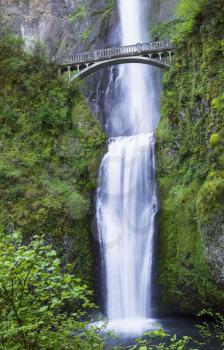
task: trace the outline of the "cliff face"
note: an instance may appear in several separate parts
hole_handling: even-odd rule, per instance
[[[151,3],[151,11],[152,9],[150,16],[153,24],[158,24],[163,23],[172,19],[175,18],[175,11],[176,5],[181,1],[179,0],[152,0]]]
[[[32,47],[32,44],[37,41],[43,42],[48,51],[49,56],[59,57],[67,52],[82,52],[94,48],[101,48],[119,44],[119,26],[117,25],[118,19],[116,0],[34,0],[22,0],[18,1],[12,0],[0,0],[1,5],[0,22],[0,29],[8,27],[15,33],[21,35],[24,39],[27,48]],[[82,90],[88,100],[94,115],[103,124],[105,124],[104,107],[104,95],[110,75],[110,69],[106,68],[85,79]]]
[[[164,304],[173,305],[173,309],[177,311],[182,310],[193,313],[197,310],[213,307],[220,310],[224,304],[224,254],[224,162],[223,153],[224,149],[223,106],[224,97],[223,93],[224,85],[223,54],[224,44],[222,34],[224,10],[223,1],[206,1],[199,12],[196,7],[196,13],[191,12],[191,17],[187,18],[183,26],[176,28],[176,42],[175,59],[170,71],[164,76],[164,89],[161,110],[161,120],[157,133],[157,175],[159,187],[160,207],[159,224],[160,228],[159,247],[159,277]]]
[[[96,47],[102,47],[106,44],[109,33],[114,21],[114,1],[96,0],[87,0],[83,1],[77,0],[23,0],[19,1],[7,0],[1,0],[1,12],[0,16],[1,28],[9,27],[16,33],[22,35],[25,40],[27,46],[31,45],[33,41],[38,40],[44,42],[50,54],[56,56],[62,54],[67,50],[71,49],[80,51],[89,48],[93,45]]]
[[[32,45],[32,42],[38,40],[44,42],[50,54],[55,56],[63,54],[67,50],[81,51],[92,47],[97,48],[105,47],[110,43],[119,43],[119,36],[117,32],[119,29],[117,25],[118,19],[116,0],[22,0],[18,1],[12,0],[0,0],[0,28],[10,27],[16,34],[20,34],[25,40],[27,46]],[[160,23],[171,19],[174,15],[175,6],[179,0],[167,0],[163,1],[151,0],[144,0],[150,4],[150,13],[149,15],[152,25]]]

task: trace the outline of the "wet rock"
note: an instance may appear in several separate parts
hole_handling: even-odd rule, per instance
[[[207,221],[203,223],[200,223],[199,227],[202,234],[204,245],[204,252],[206,259],[210,265],[211,271],[216,282],[224,285],[224,256],[223,251],[224,253],[224,217],[222,212],[218,214],[214,215]]]
[[[175,10],[176,6],[180,0],[152,0],[151,3],[151,12],[150,14],[151,20],[153,24],[157,24],[165,22],[175,18]]]

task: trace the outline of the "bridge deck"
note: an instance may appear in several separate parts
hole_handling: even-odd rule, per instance
[[[137,56],[142,56],[156,53],[160,53],[172,51],[174,49],[172,45],[169,41],[160,41],[162,42],[157,42],[139,43],[135,45],[126,46],[96,50],[90,52],[86,52],[74,55],[72,54],[65,55],[55,61],[56,64],[62,67],[69,65],[79,65],[108,60],[113,58]]]

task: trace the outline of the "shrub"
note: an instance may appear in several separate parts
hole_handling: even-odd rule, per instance
[[[0,349],[20,350],[25,349],[29,350],[44,349],[52,350],[63,349],[93,349],[88,345],[94,341],[95,346],[94,349],[102,349],[100,340],[96,333],[91,329],[85,331],[86,323],[79,319],[85,315],[87,310],[95,306],[89,302],[90,292],[85,285],[82,285],[80,280],[68,272],[70,267],[64,267],[64,273],[62,273],[61,264],[56,252],[52,249],[51,245],[45,243],[44,239],[36,236],[29,244],[25,245],[22,241],[22,235],[18,232],[14,232],[12,235],[6,234],[1,230],[0,235],[0,310],[1,314],[0,321]]]

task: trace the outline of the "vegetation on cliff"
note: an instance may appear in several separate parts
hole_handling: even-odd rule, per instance
[[[224,294],[223,290],[224,280],[223,268],[224,264],[223,249],[224,234],[223,230],[224,220],[224,160],[223,156],[224,146],[224,70],[223,66],[224,44],[223,36],[224,16],[224,0],[206,0],[196,1],[182,0],[177,12],[178,16],[176,20],[168,25],[168,30],[175,45],[175,58],[170,70],[164,77],[164,90],[162,100],[161,112],[162,116],[157,133],[157,179],[158,177],[161,210],[159,218],[160,229],[159,258],[159,278],[164,303],[172,305],[174,310],[182,310],[193,313],[204,307],[212,307],[220,310],[224,304]],[[165,34],[164,27],[159,27],[160,35]]]
[[[81,40],[83,45],[88,46],[94,36],[97,34],[98,41],[101,37],[105,40],[107,30],[110,26],[111,17],[115,9],[116,5],[116,0],[109,0],[100,2],[102,3],[98,7],[97,1],[81,0],[83,1],[79,1],[76,7],[69,16],[70,23],[79,24],[85,24],[85,30],[81,34]]]
[[[81,319],[85,314],[86,310],[93,306],[89,301],[92,297],[88,289],[93,279],[93,257],[91,249],[90,217],[91,211],[91,192],[95,190],[98,165],[105,142],[104,135],[99,124],[92,116],[76,85],[69,84],[58,76],[57,68],[49,62],[42,47],[38,43],[32,52],[24,52],[23,41],[19,38],[6,33],[0,37],[0,119],[1,123],[0,138],[0,194],[0,223],[1,229],[0,240],[1,252],[0,257],[1,263],[0,290],[1,326],[0,349],[93,349],[102,349],[102,344],[94,330],[84,331],[86,324]],[[61,262],[56,254],[62,257]],[[75,337],[71,337],[73,331]]]
[[[67,82],[58,76],[56,67],[46,61],[42,47],[37,46],[31,54],[24,52],[22,40],[7,34],[0,39],[0,119],[1,123],[0,138],[0,189],[1,193],[0,206],[0,222],[8,233],[20,228],[26,240],[35,235],[45,235],[46,239],[54,244],[63,255],[64,259],[74,261],[74,267],[77,275],[90,285],[92,278],[92,256],[90,248],[91,236],[87,218],[91,213],[91,193],[96,187],[97,166],[100,159],[105,139],[100,126],[93,118],[83,98],[79,92],[77,86],[68,86]]]

